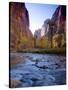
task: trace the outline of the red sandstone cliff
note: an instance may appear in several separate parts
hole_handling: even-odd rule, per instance
[[[30,30],[29,29],[29,14],[26,8],[24,3],[10,2],[9,6],[10,10],[9,16],[10,18],[10,31],[9,29],[10,35],[10,50],[13,51],[18,51],[23,49],[24,48],[29,48],[33,47],[33,39],[32,41],[33,37],[33,36]]]

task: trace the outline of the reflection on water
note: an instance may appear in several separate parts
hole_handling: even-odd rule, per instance
[[[54,55],[44,54],[40,54],[24,53],[11,53],[13,54],[20,55],[18,56],[24,57],[25,63],[22,62],[16,65],[12,68],[11,68],[10,72],[11,76],[10,78],[15,80],[19,80],[21,83],[16,87],[24,87],[35,86],[39,86],[54,85],[62,85],[66,83],[66,67],[65,69],[66,65],[66,57],[64,56]]]

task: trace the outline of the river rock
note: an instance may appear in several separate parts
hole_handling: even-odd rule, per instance
[[[38,62],[37,66],[40,68],[45,69],[47,69],[49,65],[49,63],[47,62]]]

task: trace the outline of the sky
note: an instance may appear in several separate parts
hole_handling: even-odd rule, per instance
[[[29,13],[30,29],[34,35],[35,30],[36,30],[42,27],[43,24],[45,20],[50,18],[50,20],[52,16],[58,6],[58,5],[42,4],[31,3],[27,3],[25,4],[27,9]]]

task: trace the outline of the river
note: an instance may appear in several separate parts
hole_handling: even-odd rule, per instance
[[[30,87],[39,86],[43,86],[58,85],[62,85],[66,84],[66,58],[65,56],[50,54],[52,55],[48,54],[40,54],[24,53],[16,53],[16,55],[18,55],[22,57],[24,57],[25,61],[24,63],[22,62],[18,64],[16,64],[12,69],[11,67],[10,74],[11,77],[10,78],[15,80],[19,80],[21,82],[18,86],[17,84],[17,87]]]

